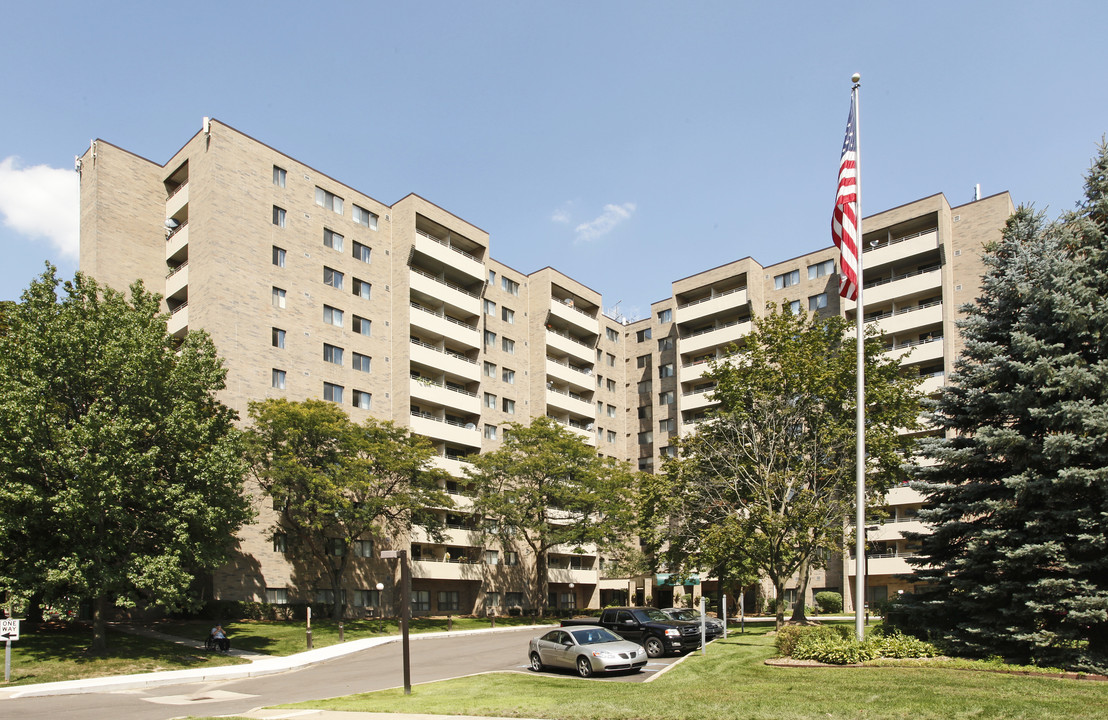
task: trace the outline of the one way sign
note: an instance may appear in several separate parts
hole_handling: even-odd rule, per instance
[[[0,619],[0,639],[7,641],[19,640],[20,619]]]

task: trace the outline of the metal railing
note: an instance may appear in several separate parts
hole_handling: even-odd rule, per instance
[[[737,320],[724,324],[696,331],[682,337],[681,339],[688,339],[719,330],[736,326],[745,323],[750,322],[749,318]]]
[[[883,242],[879,241],[876,245],[866,245],[863,248],[863,252],[868,252],[893,245],[931,233],[937,232],[937,228],[931,228],[914,233],[899,237]]]
[[[479,298],[478,294],[464,288],[432,274],[419,268],[409,266],[412,272],[425,277],[435,282],[461,293],[474,298]]]
[[[873,322],[896,315],[900,315],[936,306],[941,304],[942,300],[936,300],[928,303],[910,307],[897,309],[896,311],[889,311],[868,317],[864,320],[867,323]]]
[[[166,236],[166,240],[167,242],[179,232],[183,229],[188,225],[187,219],[186,221],[169,230]]]
[[[166,279],[169,279],[179,271],[187,267],[189,261],[186,259],[183,263],[172,269],[165,275]]]
[[[440,311],[433,310],[413,301],[409,301],[411,307],[440,318],[474,332],[478,332],[478,327],[470,325],[464,322],[451,317]]]
[[[470,253],[459,248],[453,245],[448,241],[437,237],[427,232],[417,228],[416,233],[468,258],[474,262],[481,263],[480,259]]]
[[[864,283],[864,289],[868,289],[904,279],[930,273],[939,271],[941,268],[940,264],[919,269],[915,271],[899,275],[893,275],[889,278],[879,279]]]
[[[478,361],[467,357],[457,352],[443,348],[439,348],[416,338],[410,338],[411,343],[439,353],[445,354],[471,364],[476,365]]]
[[[593,315],[579,308],[574,304],[569,304],[565,302],[565,299],[559,298],[556,296],[552,296],[552,300],[556,301],[557,304],[577,312],[586,316],[591,320],[595,321],[597,318]]]
[[[547,328],[547,332],[558,335],[578,344],[590,349],[594,348],[596,344],[590,345],[572,336],[565,332],[559,330],[548,325]]]
[[[691,301],[677,306],[678,310],[690,307],[713,300],[727,296],[735,293],[747,291],[747,286],[742,286],[700,299]]]
[[[172,190],[171,190],[167,196],[166,201],[170,200],[184,188],[189,184],[187,179],[178,185]]]

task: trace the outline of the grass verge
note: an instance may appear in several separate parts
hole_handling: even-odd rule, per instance
[[[108,634],[108,655],[100,656],[91,653],[92,630],[89,626],[75,623],[47,623],[39,626],[23,623],[19,640],[12,643],[11,680],[2,687],[136,673],[238,664],[246,661],[240,659],[188,648],[168,642],[112,631]]]
[[[514,674],[492,674],[417,686],[408,698],[398,689],[299,704],[291,707],[355,711],[460,714],[581,720],[679,720],[800,719],[945,720],[949,718],[990,718],[1050,720],[1101,720],[1108,705],[1108,683],[1092,682],[925,667],[785,668],[766,666],[763,661],[773,655],[772,640],[762,628],[710,644],[706,658],[695,654],[653,683],[589,682],[562,676]]]

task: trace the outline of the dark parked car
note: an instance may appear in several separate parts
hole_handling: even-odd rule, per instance
[[[548,666],[575,669],[581,677],[590,677],[597,672],[607,672],[628,670],[638,672],[648,663],[645,649],[636,643],[628,641],[602,627],[596,626],[577,626],[569,628],[552,630],[530,641],[529,648],[529,658],[531,669],[537,672]]]
[[[642,645],[650,658],[659,657],[668,652],[679,653],[695,649],[700,646],[700,633],[699,624],[672,619],[660,610],[649,607],[614,607],[603,609],[599,621],[593,618],[565,620],[561,623],[563,627],[591,625],[598,625],[608,629],[625,639]]]
[[[701,616],[699,612],[686,608],[666,608],[661,611],[673,619],[694,622],[699,626],[701,623]],[[724,629],[724,625],[722,620],[708,616],[705,619],[705,638],[710,641],[723,635]]]

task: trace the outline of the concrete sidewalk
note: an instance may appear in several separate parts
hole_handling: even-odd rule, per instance
[[[368,638],[346,642],[282,657],[268,656],[231,650],[231,654],[251,660],[250,664],[100,677],[58,682],[16,686],[0,690],[0,699],[116,691],[201,682],[213,682],[275,674],[326,661],[389,643],[400,642],[400,634],[381,638]],[[548,628],[549,624],[447,632],[410,634],[411,641],[489,633]],[[144,630],[139,633],[193,646],[203,647],[203,643]],[[286,710],[284,715],[275,715],[266,717],[294,717]],[[340,713],[337,717],[350,718],[351,713]],[[397,715],[387,715],[395,720]]]

